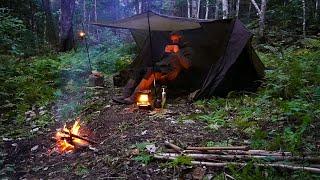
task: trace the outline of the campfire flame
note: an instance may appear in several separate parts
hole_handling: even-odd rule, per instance
[[[69,153],[74,151],[76,147],[81,146],[87,146],[88,144],[89,143],[85,141],[75,137],[73,135],[80,136],[80,120],[78,117],[77,119],[73,125],[69,130],[66,125],[66,123],[62,129],[58,129],[55,136],[56,141],[56,145],[57,149],[60,153]]]

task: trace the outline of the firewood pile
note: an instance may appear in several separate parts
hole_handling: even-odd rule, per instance
[[[308,171],[314,173],[320,173],[320,157],[310,154],[306,154],[303,156],[296,156],[289,152],[280,152],[261,150],[252,150],[247,146],[238,146],[216,147],[188,147],[184,149],[167,141],[166,140],[165,144],[167,148],[164,153],[158,153],[153,155],[155,159],[169,160],[173,160],[180,156],[186,156],[192,158],[191,164],[196,165],[208,166],[212,167],[221,168],[231,165],[240,166],[244,166],[248,164],[248,162],[254,159],[265,160],[267,163],[253,163],[254,166],[265,167],[270,167],[286,169],[295,170],[303,170]],[[300,164],[304,164],[308,163],[310,166],[304,166]]]

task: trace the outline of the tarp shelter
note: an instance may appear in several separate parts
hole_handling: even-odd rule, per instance
[[[99,22],[93,23],[94,25],[115,28],[129,29],[135,40],[140,52],[133,62],[130,67],[135,68],[146,66],[152,66],[153,63],[160,60],[160,56],[168,42],[170,32],[175,31],[180,31],[185,40],[189,42],[193,50],[192,63],[192,67],[190,71],[185,72],[173,83],[176,88],[182,88],[191,92],[196,91],[194,99],[208,98],[214,95],[222,96],[226,95],[231,91],[251,91],[256,89],[259,85],[261,80],[264,76],[264,66],[255,52],[251,44],[252,34],[239,19],[215,20],[200,20],[183,18],[161,15],[150,11],[148,12],[132,16],[128,18],[106,23]],[[148,17],[149,19],[152,41],[152,51],[150,50]]]

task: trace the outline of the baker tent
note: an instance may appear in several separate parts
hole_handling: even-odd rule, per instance
[[[194,99],[208,98],[214,95],[223,96],[232,91],[251,91],[256,89],[264,76],[264,66],[255,52],[251,44],[252,34],[239,19],[213,20],[203,20],[189,19],[162,15],[149,11],[148,12],[136,15],[123,19],[107,23],[99,22],[92,23],[92,24],[106,27],[128,29],[130,30],[139,49],[139,54],[132,63],[130,67],[134,69],[141,67],[152,66],[155,62],[160,60],[160,57],[164,50],[165,45],[169,44],[169,34],[173,31],[180,31],[183,37],[190,45],[194,52],[191,59],[192,63],[192,68],[185,72],[183,72],[173,84],[176,88],[180,88],[194,93]],[[149,38],[149,27],[151,34],[151,38]]]

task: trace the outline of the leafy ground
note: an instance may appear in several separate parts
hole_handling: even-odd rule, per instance
[[[160,150],[165,140],[172,140],[181,147],[185,147],[189,145],[200,146],[229,145],[248,145],[254,148],[273,150],[284,150],[299,154],[303,152],[311,152],[319,155],[320,145],[319,121],[320,113],[320,89],[319,85],[320,73],[319,61],[320,53],[320,44],[318,40],[307,39],[298,43],[299,47],[292,47],[283,52],[268,46],[263,48],[269,51],[259,54],[266,66],[266,79],[263,86],[255,93],[231,93],[225,98],[215,98],[208,100],[189,103],[183,97],[169,101],[167,111],[160,113],[138,110],[133,106],[116,105],[109,100],[121,90],[113,87],[110,76],[106,76],[106,88],[89,88],[86,81],[76,81],[71,77],[74,73],[79,72],[76,77],[82,76],[82,68],[74,68],[73,64],[79,65],[77,54],[66,54],[52,61],[58,61],[57,66],[64,64],[62,70],[62,82],[48,86],[47,78],[35,77],[33,72],[21,72],[15,69],[16,73],[28,73],[40,87],[51,87],[51,92],[48,96],[53,104],[41,104],[43,90],[36,91],[35,95],[39,96],[39,101],[21,103],[18,98],[24,99],[37,88],[31,89],[25,92],[26,96],[21,96],[20,90],[12,97],[5,97],[14,105],[8,106],[14,109],[22,118],[13,118],[12,111],[7,111],[1,117],[2,138],[1,147],[1,169],[0,176],[14,179],[19,178],[51,178],[72,179],[76,178],[99,179],[115,178],[136,179],[153,179],[192,178],[192,168],[188,166],[189,159],[183,159],[173,162],[154,160],[145,150],[146,144],[155,144]],[[100,143],[94,146],[98,151],[83,149],[71,154],[62,155],[50,152],[54,146],[53,136],[57,127],[61,127],[68,117],[71,121],[76,115],[80,115],[87,128],[92,132],[91,138]],[[257,168],[250,165],[243,167],[231,167],[224,169],[206,168],[205,178],[223,179],[226,173],[237,179],[316,179],[320,177],[310,173]],[[22,112],[32,109],[32,103],[38,103],[46,108],[46,112],[37,114],[35,118],[27,119]],[[28,79],[17,83],[16,86],[29,82]],[[41,72],[57,68],[52,67],[38,72]],[[26,103],[25,109],[17,108]],[[64,71],[68,64],[71,70]],[[2,92],[11,92],[6,89]]]

